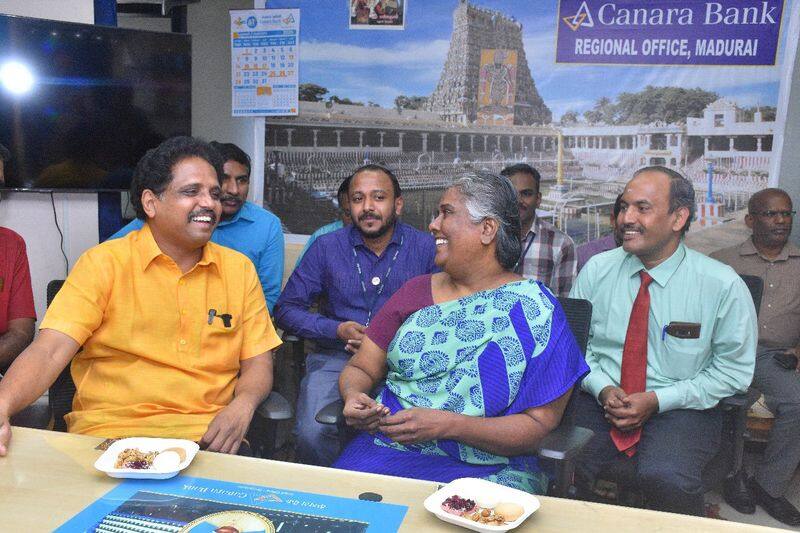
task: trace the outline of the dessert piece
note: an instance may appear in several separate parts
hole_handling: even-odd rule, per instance
[[[144,469],[149,469],[152,465],[155,458],[159,452],[143,452],[135,448],[127,448],[118,454],[114,467],[118,469],[121,468],[135,469],[139,470]]]
[[[155,469],[165,471],[173,471],[178,469],[181,463],[180,457],[177,452],[170,450],[166,450],[159,453],[158,454],[153,461],[152,466]]]
[[[515,503],[507,502],[503,502],[495,506],[494,511],[496,515],[501,515],[505,522],[512,522],[518,519],[525,512],[522,506]]]
[[[474,501],[470,499],[464,499],[457,495],[453,495],[445,500],[441,505],[441,507],[445,512],[459,516],[463,516],[473,510],[476,506]]]
[[[491,494],[485,494],[475,498],[476,505],[481,508],[486,509],[494,509],[499,502],[499,498]]]
[[[186,450],[184,448],[180,447],[170,447],[172,448],[167,448],[161,451],[163,452],[161,453],[169,451],[177,453],[179,457],[179,462],[181,463],[185,461],[187,456]]]

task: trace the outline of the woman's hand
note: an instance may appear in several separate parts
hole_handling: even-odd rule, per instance
[[[343,412],[347,425],[351,426],[357,429],[373,433],[377,430],[381,418],[389,414],[389,409],[376,401],[364,393],[357,393],[351,395],[345,400]]]
[[[456,417],[461,416],[451,412],[425,408],[413,408],[400,411],[393,415],[384,417],[380,422],[378,429],[392,440],[402,444],[412,444],[439,439],[448,438],[448,430],[452,429]]]

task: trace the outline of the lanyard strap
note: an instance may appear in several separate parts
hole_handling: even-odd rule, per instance
[[[523,274],[524,265],[524,261],[527,254],[535,238],[535,234],[530,234],[530,240],[529,238],[526,246],[516,264],[513,270],[519,274]]]
[[[368,326],[370,322],[374,307],[380,297],[385,286],[385,283],[391,272],[404,241],[404,236],[401,236],[399,246],[393,255],[385,275],[381,280],[377,290],[376,295],[370,304],[368,304],[368,317],[365,325]],[[363,271],[360,265],[360,263],[354,246],[352,250],[354,257],[356,269],[359,276],[359,278],[365,303],[368,301],[367,296],[367,289]]]

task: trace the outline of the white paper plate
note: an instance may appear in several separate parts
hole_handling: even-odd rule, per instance
[[[138,437],[121,439],[113,443],[97,460],[94,467],[112,477],[121,478],[152,479],[165,479],[173,477],[191,463],[199,449],[198,444],[192,441],[180,439],[170,439]],[[187,457],[174,469],[165,470],[153,467],[146,469],[115,468],[114,466],[119,453],[128,448],[135,448],[143,452],[161,451],[176,447],[184,449]]]
[[[540,507],[540,501],[534,496],[528,493],[477,478],[460,478],[449,483],[428,497],[424,502],[425,508],[442,520],[471,530],[486,533],[508,531],[515,528],[521,524]],[[475,500],[489,494],[497,498],[498,502],[511,502],[522,506],[524,510],[523,514],[516,520],[510,523],[496,526],[478,523],[466,518],[448,513],[441,508],[441,504],[450,496],[457,495],[463,498]]]

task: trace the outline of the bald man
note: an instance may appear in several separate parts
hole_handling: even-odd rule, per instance
[[[748,484],[748,492],[724,493],[726,501],[740,512],[753,513],[757,502],[774,518],[791,526],[800,526],[800,512],[784,497],[791,479],[800,461],[800,365],[797,358],[800,353],[800,249],[788,242],[795,213],[790,196],[784,190],[771,188],[760,191],[750,198],[745,222],[752,231],[752,237],[736,246],[713,253],[712,257],[730,265],[739,273],[758,276],[765,281],[758,323],[759,337],[753,386],[765,395],[768,406],[776,417],[765,452]],[[785,369],[775,358],[785,358],[791,366]]]

